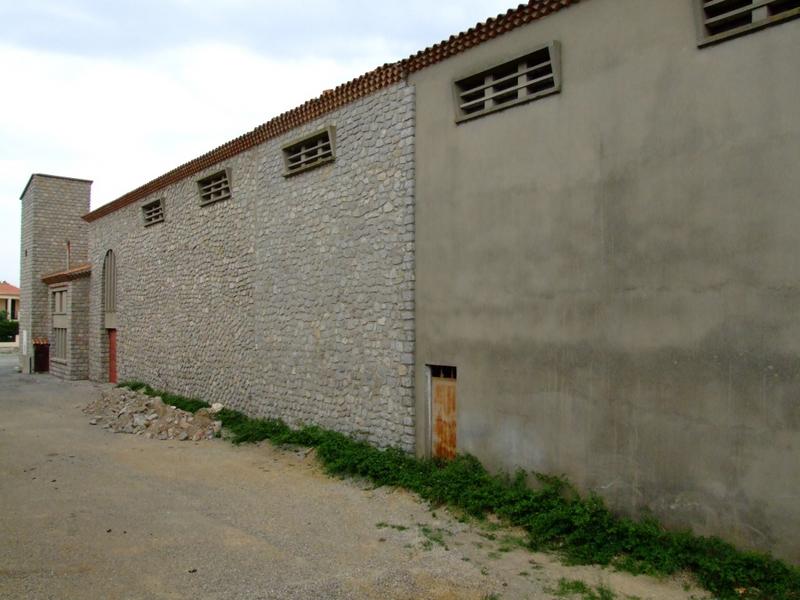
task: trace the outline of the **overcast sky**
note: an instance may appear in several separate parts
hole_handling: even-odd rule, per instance
[[[92,209],[99,206],[326,90],[387,62],[395,61],[510,8],[510,0],[406,0],[391,3],[362,0],[145,0],[108,2],[99,0],[0,0],[0,62],[3,78],[0,95],[0,279],[19,284],[19,251],[20,195],[31,173],[36,172],[92,179]]]

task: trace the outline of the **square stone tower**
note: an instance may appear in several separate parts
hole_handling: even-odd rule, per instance
[[[41,174],[32,174],[22,193],[20,267],[20,366],[23,373],[31,373],[34,367],[33,339],[48,338],[51,332],[48,285],[42,281],[42,277],[55,272],[64,271],[88,262],[88,223],[81,218],[90,211],[90,188],[93,181]]]

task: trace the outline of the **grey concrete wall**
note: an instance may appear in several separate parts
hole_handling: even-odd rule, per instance
[[[32,363],[32,338],[37,337],[50,337],[48,286],[41,281],[42,275],[67,269],[66,241],[71,241],[71,266],[87,262],[88,256],[88,227],[81,217],[89,211],[91,181],[34,174],[22,197],[20,265],[20,344],[25,330],[27,347],[20,349],[20,365],[24,373],[28,372]]]
[[[138,379],[173,391],[223,403],[253,415],[283,418],[291,423],[313,423],[361,436],[376,443],[413,449],[414,240],[413,235],[413,89],[403,83],[360,100],[317,121],[246,152],[226,163],[91,223],[91,259],[92,263],[90,376],[97,381],[107,379],[107,348],[101,310],[103,257],[113,248],[117,263],[118,378]],[[285,179],[281,145],[328,125],[336,126],[336,160],[331,164]],[[196,180],[222,167],[231,168],[232,198],[203,208],[198,203]],[[143,228],[141,205],[164,196],[166,222]]]
[[[796,165],[800,152],[800,20],[698,50],[692,4],[688,1],[593,0],[557,13],[411,76],[417,91],[417,373],[432,363],[458,366],[457,429],[459,451],[473,453],[498,470],[526,469],[565,474],[582,489],[600,492],[616,510],[635,515],[647,507],[670,526],[687,526],[800,562],[800,410],[800,259],[800,171]],[[456,126],[450,81],[554,39],[562,43],[563,93]],[[418,415],[426,414],[428,393],[424,376],[416,383]],[[428,445],[427,429],[417,428],[420,452]]]

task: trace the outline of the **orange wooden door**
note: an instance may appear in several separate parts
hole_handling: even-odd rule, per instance
[[[108,366],[109,370],[108,375],[108,379],[110,383],[117,384],[117,371],[116,356],[117,352],[116,335],[117,331],[114,329],[108,329]]]
[[[457,443],[456,434],[456,379],[432,377],[432,416],[433,420],[432,447],[433,456],[437,458],[451,459],[456,456]]]

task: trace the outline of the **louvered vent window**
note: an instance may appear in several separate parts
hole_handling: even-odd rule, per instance
[[[144,226],[146,227],[164,221],[164,202],[162,198],[143,205],[142,210]]]
[[[67,360],[67,328],[53,328],[53,358],[61,360]]]
[[[283,147],[283,152],[285,167],[284,177],[296,174],[332,161],[335,157],[335,131],[333,127],[329,127],[305,138],[291,143]]]
[[[226,169],[198,181],[198,186],[200,198],[200,204],[205,205],[230,198],[231,197],[230,180],[230,174],[228,169]]]
[[[700,42],[701,46],[739,35],[800,16],[800,0],[696,0],[698,4],[698,16],[700,23]]]
[[[557,42],[553,42],[526,55],[492,68],[456,81],[455,87],[457,122],[475,118],[489,113],[534,100],[561,91],[559,46]]]

